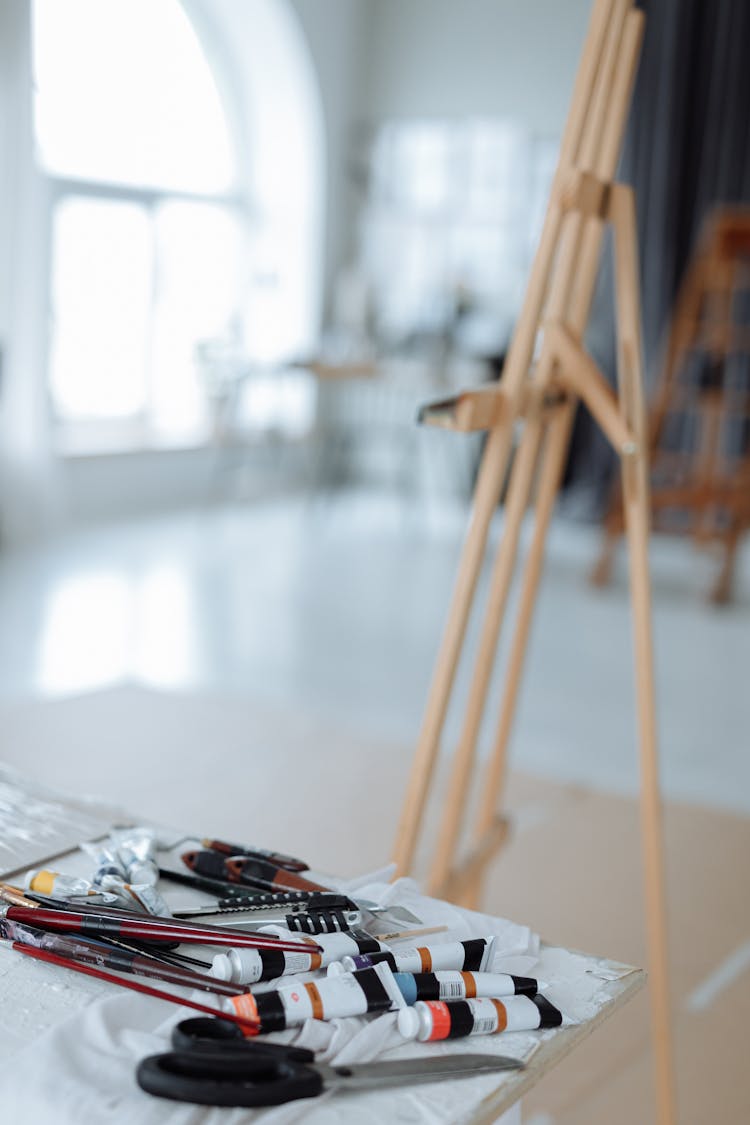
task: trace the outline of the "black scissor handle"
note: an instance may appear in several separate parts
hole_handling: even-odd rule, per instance
[[[173,1049],[178,1052],[200,1051],[201,1053],[218,1052],[224,1054],[250,1051],[256,1054],[262,1052],[291,1062],[306,1063],[314,1063],[315,1055],[311,1050],[301,1047],[274,1043],[253,1037],[247,1038],[238,1026],[220,1018],[206,1017],[195,1017],[180,1021],[173,1029],[171,1039]]]
[[[230,1049],[227,1053],[177,1051],[148,1057],[139,1064],[136,1073],[137,1082],[143,1090],[155,1096],[202,1105],[252,1107],[278,1105],[294,1100],[319,1096],[323,1089],[322,1077],[313,1069],[262,1049],[257,1051],[250,1047],[242,1053]]]
[[[171,1039],[173,1048],[178,1051],[188,1051],[200,1044],[205,1044],[214,1046],[235,1045],[241,1046],[246,1044],[246,1038],[239,1026],[226,1020],[210,1017],[196,1017],[180,1021],[173,1029]]]

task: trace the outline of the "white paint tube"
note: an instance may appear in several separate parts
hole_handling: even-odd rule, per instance
[[[433,973],[395,973],[394,978],[407,1004],[412,1005],[420,1001],[446,1001],[480,997],[510,997],[516,995],[535,996],[542,986],[535,978],[496,973],[448,971],[438,971]]]
[[[426,973],[442,970],[471,971],[491,971],[495,955],[496,937],[490,937],[394,950],[384,946],[381,951],[372,953],[363,950],[360,954],[349,954],[341,959],[343,968],[347,971],[355,971],[385,960],[395,972],[414,973]]]
[[[490,998],[470,999],[448,1003],[439,1001],[419,1002],[398,1012],[398,1029],[403,1038],[430,1041],[506,1032],[545,1029],[560,1026],[563,1022],[562,1013],[543,997],[514,996],[503,999]]]
[[[154,833],[149,829],[141,827],[113,833],[113,839],[116,845],[117,858],[125,870],[127,883],[138,886],[147,885],[155,886],[159,879],[158,865],[156,861],[156,839]]]
[[[282,976],[318,969],[340,961],[343,956],[353,953],[359,954],[380,952],[386,949],[383,943],[361,931],[316,934],[311,944],[320,946],[322,952],[280,954],[276,951],[269,951],[270,956],[261,956],[261,951],[243,948],[226,950],[214,957],[211,973],[220,979],[237,983],[249,984]],[[272,933],[286,940],[303,941],[307,939],[281,925],[269,925],[261,928],[261,932]]]
[[[96,885],[101,885],[103,879],[111,876],[123,882],[127,881],[127,872],[118,857],[115,848],[110,846],[93,844],[84,842],[81,847],[94,861],[95,869],[92,875],[92,882]]]
[[[238,997],[224,998],[223,1002],[227,1009],[244,1018],[260,1021],[261,1033],[281,1030],[303,1023],[308,1019],[330,1020],[335,1018],[362,1015],[373,1012],[381,1012],[404,1006],[404,1000],[393,979],[393,974],[387,965],[382,964],[359,972],[312,981],[285,984],[277,989],[257,994],[248,993]]]
[[[244,984],[253,984],[261,981],[274,980],[280,977],[316,970],[321,967],[321,954],[313,951],[309,953],[281,951],[271,949],[231,948],[214,956],[211,970],[211,974],[221,980]]]

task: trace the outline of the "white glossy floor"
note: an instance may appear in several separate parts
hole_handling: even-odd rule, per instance
[[[135,682],[196,695],[243,697],[283,706],[369,737],[411,745],[417,732],[463,534],[466,513],[428,514],[415,502],[357,493],[320,501],[292,499],[263,506],[226,506],[80,531],[42,547],[0,555],[0,701],[5,707]],[[637,784],[630,637],[624,556],[614,585],[604,592],[590,589],[585,579],[599,543],[597,530],[560,520],[553,530],[513,745],[514,764],[526,772],[618,792],[633,792]],[[714,609],[706,600],[714,562],[682,542],[659,539],[652,546],[663,775],[667,796],[750,813],[749,701],[747,671],[750,666],[750,554],[742,556],[735,603],[730,609]],[[459,716],[451,715],[450,734],[456,735]],[[471,669],[463,667],[460,679],[464,689]]]

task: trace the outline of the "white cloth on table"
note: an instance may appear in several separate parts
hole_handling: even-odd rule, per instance
[[[140,1058],[169,1049],[169,1035],[175,1023],[191,1014],[187,1009],[171,1009],[155,999],[119,991],[88,1002],[74,1014],[0,1063],[0,1102],[5,1120],[25,1120],[38,1125],[205,1125],[239,1125],[250,1120],[269,1125],[289,1125],[301,1121],[332,1125],[336,1122],[375,1125],[385,1117],[403,1122],[444,1123],[459,1120],[461,1081],[399,1090],[386,1110],[381,1090],[369,1106],[367,1095],[358,1094],[356,1104],[347,1097],[323,1097],[258,1111],[208,1108],[153,1098],[139,1090],[134,1071]],[[539,939],[527,927],[463,909],[423,896],[409,879],[390,884],[370,877],[341,887],[384,905],[395,902],[414,911],[427,926],[446,924],[450,929],[424,939],[434,944],[496,934],[504,957],[497,971],[526,973],[538,957]],[[386,1013],[376,1018],[349,1018],[322,1022],[313,1020],[272,1038],[309,1047],[317,1052],[318,1061],[346,1064],[372,1060],[405,1044],[396,1029],[396,1013]],[[66,970],[37,965],[40,974],[59,974]],[[425,1049],[413,1043],[404,1053],[420,1053]],[[195,994],[197,1000],[210,1003],[205,993]]]

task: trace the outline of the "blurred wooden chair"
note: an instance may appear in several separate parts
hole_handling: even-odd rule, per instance
[[[750,529],[750,208],[721,208],[709,215],[679,291],[668,332],[665,359],[651,409],[649,432],[651,449],[653,526],[658,530],[689,535],[697,544],[718,543],[723,547],[723,561],[711,596],[714,603],[727,603],[731,597],[736,555],[742,535]],[[592,582],[602,586],[610,580],[615,546],[625,527],[621,489],[615,489],[604,521],[605,538],[601,555],[592,574]]]

